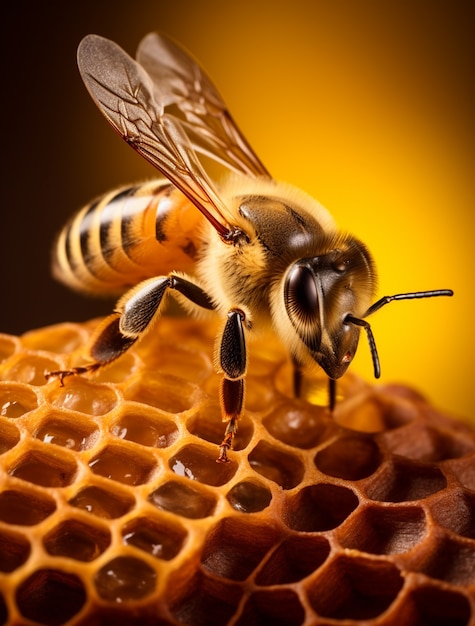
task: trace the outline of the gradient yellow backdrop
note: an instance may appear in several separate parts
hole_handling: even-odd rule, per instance
[[[53,92],[58,113],[48,114],[41,135],[42,157],[34,162],[52,186],[55,172],[66,180],[60,201],[52,203],[36,189],[37,206],[19,207],[25,221],[33,209],[51,217],[52,223],[42,244],[47,251],[49,237],[80,204],[113,186],[153,176],[151,168],[117,138],[91,104],[77,74],[73,52],[82,36],[92,31],[112,38],[133,54],[140,38],[149,30],[162,30],[174,36],[198,57],[215,80],[239,124],[273,175],[303,187],[331,210],[342,228],[358,235],[373,252],[379,271],[379,295],[438,288],[454,288],[455,298],[392,303],[371,319],[382,363],[382,382],[412,382],[439,406],[465,418],[473,416],[472,334],[474,165],[474,51],[470,2],[320,2],[308,0],[227,3],[211,0],[197,2],[179,1],[82,3],[67,22],[47,7],[28,17],[34,44],[25,37],[22,46],[56,46],[53,54],[62,56],[56,77],[55,67],[34,65],[35,74],[45,72],[41,84],[47,94]],[[373,368],[364,335],[352,369],[371,379]],[[58,321],[56,302],[46,299],[52,322]],[[41,274],[48,274],[46,251]],[[81,309],[82,320],[88,317],[88,309]],[[57,300],[71,297],[63,290]],[[27,301],[21,310],[32,310]]]

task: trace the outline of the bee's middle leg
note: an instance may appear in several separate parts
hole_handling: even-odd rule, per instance
[[[220,365],[224,375],[221,386],[221,401],[223,420],[227,422],[224,438],[220,446],[220,452],[217,462],[228,462],[227,451],[232,448],[233,440],[238,428],[238,421],[242,412],[245,388],[245,378],[247,367],[247,357],[244,330],[244,325],[246,321],[246,315],[240,308],[230,309],[221,340],[219,354]]]

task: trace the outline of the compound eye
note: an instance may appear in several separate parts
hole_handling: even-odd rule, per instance
[[[318,295],[314,272],[305,265],[295,265],[289,272],[286,279],[285,290],[285,302],[287,311],[292,319],[297,317],[301,322],[315,317],[318,309]]]

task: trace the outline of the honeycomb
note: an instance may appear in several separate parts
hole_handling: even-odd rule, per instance
[[[291,366],[282,349],[271,341],[256,341],[251,347],[245,412],[228,465],[215,463],[223,433],[218,400],[219,376],[214,372],[212,351],[216,328],[208,322],[165,318],[154,332],[115,363],[91,376],[46,381],[44,372],[84,364],[84,348],[95,324],[61,324],[16,336],[0,335],[0,623],[10,626],[95,626],[232,625],[236,626],[425,625],[473,626],[475,622],[475,434],[469,427],[441,414],[414,390],[398,385],[373,386],[348,373],[338,389],[341,396],[333,417],[318,399],[324,395],[325,381],[317,375],[306,382],[305,399],[291,399]]]

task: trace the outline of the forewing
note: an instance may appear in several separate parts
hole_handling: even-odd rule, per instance
[[[212,82],[200,65],[196,62],[177,44],[165,36],[155,33],[150,33],[141,41],[137,53],[137,61],[147,71],[153,82],[157,99],[164,103],[165,107],[181,118],[195,149],[226,165],[236,171],[247,175],[271,177],[266,169],[254,152],[232,118],[221,96]]]
[[[226,209],[221,201],[213,184],[203,169],[180,121],[166,112],[167,96],[161,97],[147,71],[115,43],[96,35],[88,35],[81,42],[78,49],[78,64],[81,75],[88,90],[96,104],[117,132],[138,152],[161,172],[194,203],[223,238],[227,238],[230,232]]]

